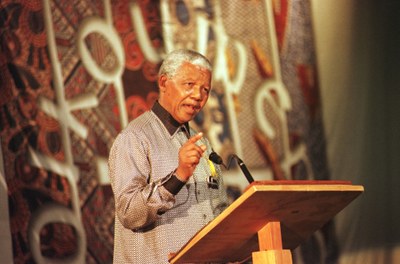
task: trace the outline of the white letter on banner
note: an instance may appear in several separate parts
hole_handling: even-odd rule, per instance
[[[128,119],[125,104],[123,85],[121,80],[124,69],[125,57],[123,45],[119,37],[118,33],[107,20],[97,17],[89,17],[84,20],[80,26],[77,35],[77,47],[81,57],[82,62],[86,69],[92,76],[95,80],[106,83],[113,83],[116,90],[120,116],[121,128],[123,128],[128,124]],[[92,33],[99,33],[110,43],[110,47],[113,51],[117,58],[117,66],[111,71],[104,71],[96,62],[92,57],[85,43],[85,38]]]

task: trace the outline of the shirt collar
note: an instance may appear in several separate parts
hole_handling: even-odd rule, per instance
[[[181,124],[173,118],[171,114],[157,101],[153,104],[152,110],[161,121],[164,125],[170,134],[171,136],[179,129],[183,128],[187,131],[184,131],[188,136],[189,132],[189,124],[190,123],[186,122],[183,124]]]

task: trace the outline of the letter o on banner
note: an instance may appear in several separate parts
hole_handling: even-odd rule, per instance
[[[115,81],[122,75],[124,68],[124,63],[125,59],[124,48],[119,36],[116,30],[103,19],[95,17],[91,17],[84,20],[81,25],[78,31],[77,42],[77,48],[80,55],[83,63],[87,71],[91,74],[93,78],[100,82],[111,83]],[[117,66],[113,70],[109,71],[104,71],[96,62],[92,57],[85,43],[85,38],[92,33],[99,33],[110,43],[110,47],[116,55],[117,59]]]
[[[85,263],[86,249],[86,237],[84,229],[80,220],[73,212],[72,210],[63,206],[56,204],[48,204],[39,208],[32,216],[28,229],[28,238],[31,252],[36,263],[42,264],[43,263],[47,263],[70,264]],[[51,223],[61,223],[73,226],[76,232],[77,240],[77,250],[74,254],[63,259],[54,259],[43,256],[40,247],[40,232],[45,225]]]

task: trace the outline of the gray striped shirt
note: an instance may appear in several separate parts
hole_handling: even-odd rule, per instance
[[[219,189],[209,188],[205,178],[212,174],[207,158],[211,152],[211,147],[208,141],[204,137],[197,143],[206,145],[207,149],[193,175],[175,196],[162,185],[170,179],[178,164],[178,150],[187,141],[187,137],[178,126],[177,131],[172,131],[165,120],[161,120],[154,111],[148,111],[129,123],[127,127],[118,135],[110,151],[109,160],[109,173],[114,194],[116,215],[115,222],[114,251],[114,263],[168,263],[168,254],[178,251],[194,234],[223,210],[227,205],[228,201],[221,175],[221,170],[219,166],[215,165],[219,181]],[[197,133],[190,129],[190,135]]]

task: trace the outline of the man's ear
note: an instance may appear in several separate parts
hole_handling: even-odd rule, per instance
[[[168,80],[167,76],[165,75],[161,75],[158,79],[158,84],[160,92],[165,92],[167,88],[166,87],[166,83]]]

